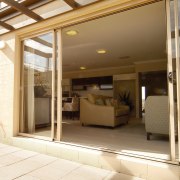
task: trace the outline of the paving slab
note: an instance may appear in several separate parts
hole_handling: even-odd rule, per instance
[[[0,180],[14,180],[12,179],[21,180],[61,180],[59,179],[66,180],[144,180],[139,178],[118,173],[111,171],[82,164],[75,162],[62,159],[47,155],[41,154],[36,152],[25,150],[11,146],[2,144],[0,142]]]

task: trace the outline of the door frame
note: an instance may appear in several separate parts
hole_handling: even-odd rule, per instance
[[[21,42],[25,39],[45,33],[49,31],[57,31],[60,35],[62,28],[81,23],[85,22],[106,16],[133,9],[142,6],[161,1],[163,0],[137,0],[133,1],[125,0],[122,2],[117,1],[119,0],[114,0],[112,3],[104,1],[100,2],[96,4],[90,5],[81,9],[79,14],[74,10],[55,17],[51,18],[46,21],[50,23],[40,23],[26,27],[17,31],[16,36],[16,46],[18,50],[16,53],[16,57],[19,59],[23,59],[21,54],[22,50]],[[20,107],[20,78],[21,74],[18,72],[21,72],[21,62],[17,61],[15,64],[15,72],[18,76],[15,77],[14,92],[15,103],[14,104],[14,120],[19,126],[19,120],[21,108]],[[58,50],[59,55],[58,59],[61,63],[59,63],[58,68],[58,96],[57,109],[61,111],[62,105],[61,99],[62,97],[62,88],[61,84],[62,76],[62,65],[61,67],[62,60],[62,46]],[[58,115],[58,124],[57,128],[59,133],[57,135],[57,140],[60,141],[62,136],[62,116],[60,112]],[[171,162],[175,163],[174,154],[174,140],[172,137],[171,142],[171,149],[172,151],[171,156],[172,160],[167,162]],[[14,130],[14,136],[19,135],[27,135],[23,133],[18,133],[20,132],[17,126]],[[54,19],[56,23],[53,23],[52,19]],[[61,34],[59,38],[61,42]],[[40,138],[36,136],[35,138]],[[30,137],[29,135],[26,136]],[[50,139],[53,140],[53,138]]]
[[[17,135],[33,138],[45,140],[52,141],[54,140],[54,116],[55,110],[54,112],[55,104],[55,64],[56,58],[55,54],[56,48],[55,50],[56,46],[55,31],[53,30],[52,30],[45,32],[41,33],[25,38],[21,40],[21,51],[20,68],[20,89],[19,87],[20,92],[19,93],[20,97],[20,101],[19,106],[20,106],[19,111],[20,116],[19,121],[21,121],[23,117],[23,109],[24,105],[23,101],[24,97],[24,56],[24,48],[23,41],[24,41],[31,38],[36,37],[40,35],[51,33],[52,33],[53,37],[52,48],[53,49],[52,56],[52,83],[51,85],[52,89],[51,106],[51,136],[49,137],[41,136],[27,133],[23,133],[19,130]],[[19,122],[18,124],[20,124]]]
[[[169,109],[170,113],[169,114],[170,126],[170,130],[169,134],[170,138],[171,160],[180,162],[180,157],[179,159],[180,153],[180,140],[179,142],[180,134],[180,113],[179,115],[180,109],[180,93],[179,95],[180,89],[180,56],[179,47],[180,49],[179,42],[179,25],[178,4],[178,0],[166,0],[166,9],[167,29],[167,47],[168,67],[168,75],[169,77],[171,73],[171,80],[168,81],[169,93]],[[174,17],[175,31],[174,30],[175,35],[173,38],[172,34],[171,25],[172,25],[171,10],[173,10]],[[178,157],[176,157],[177,152],[176,151],[176,137],[175,139],[176,134],[175,130],[176,122],[177,121],[178,130],[177,134],[178,138]],[[173,55],[172,44],[173,44],[172,39],[175,38],[175,58],[174,60]],[[177,90],[177,105],[175,105],[175,99],[174,88],[178,89]],[[176,63],[176,68],[173,67],[173,61],[177,62]],[[170,3],[173,3],[173,9],[170,8]],[[176,79],[176,87],[174,84],[174,79]],[[173,73],[176,72],[176,75]]]

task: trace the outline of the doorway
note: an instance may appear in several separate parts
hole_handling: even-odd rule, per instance
[[[64,131],[61,131],[61,126],[64,126],[61,124],[62,119],[60,115],[63,107],[63,102],[61,101],[62,91],[60,86],[61,79],[65,79],[68,80],[68,84],[65,85],[66,87],[64,91],[65,96],[71,96],[71,102],[68,103],[72,103],[72,95],[78,97],[79,93],[81,97],[86,97],[87,91],[95,92],[97,93],[100,89],[105,95],[111,97],[112,95],[112,84],[100,84],[98,83],[92,83],[84,85],[72,86],[72,79],[92,78],[94,77],[111,76],[113,78],[112,69],[115,73],[127,74],[129,71],[125,68],[128,67],[131,73],[134,72],[132,69],[131,63],[135,61],[144,61],[143,53],[137,56],[137,59],[133,58],[135,54],[133,47],[137,47],[131,43],[139,43],[139,41],[145,38],[139,37],[137,41],[132,41],[134,34],[132,33],[129,39],[127,38],[123,39],[123,46],[117,46],[116,52],[115,49],[106,47],[103,49],[102,48],[99,49],[100,45],[105,47],[105,41],[109,42],[111,38],[110,36],[107,36],[107,32],[109,29],[106,29],[106,35],[103,37],[104,42],[102,43],[96,38],[96,41],[92,41],[91,37],[90,39],[87,39],[86,43],[77,39],[77,37],[83,35],[85,37],[86,33],[95,33],[97,29],[90,29],[82,23],[83,31],[82,32],[87,32],[81,34],[81,31],[77,30],[77,36],[70,40],[70,37],[66,36],[66,32],[72,29],[70,28],[78,28],[79,25],[70,26],[62,29],[62,33],[59,32],[58,34],[63,40],[58,42],[55,39],[52,39],[50,43],[51,44],[51,53],[48,52],[48,57],[51,59],[58,57],[55,55],[57,50],[54,45],[52,50],[52,44],[59,44],[58,52],[61,52],[62,49],[62,54],[58,54],[63,57],[64,55],[63,61],[61,66],[61,62],[56,64],[55,61],[47,60],[52,69],[46,69],[46,75],[49,73],[52,74],[50,75],[51,82],[48,82],[50,86],[52,87],[50,91],[52,92],[50,106],[51,107],[50,113],[51,113],[49,128],[51,135],[48,135],[51,140],[55,139],[57,131],[60,134]],[[92,126],[81,127],[85,133],[85,137],[92,137],[95,128],[97,130],[96,138],[98,133],[101,135],[97,137],[103,137],[104,138],[104,143],[100,144],[101,139],[96,139],[98,141],[94,144],[95,138],[92,141],[90,140],[88,145],[89,147],[97,147],[108,150],[109,149],[117,151],[117,143],[120,142],[119,136],[116,138],[117,142],[115,142],[113,147],[107,146],[107,144],[110,144],[107,138],[104,138],[108,134],[111,135],[111,131],[106,128]],[[158,153],[147,152],[150,147],[156,147],[151,145],[142,152],[137,145],[134,149],[131,147],[127,147],[125,143],[122,150],[122,148],[118,152],[124,152],[136,155],[155,157],[160,155]],[[63,135],[63,134],[58,136],[61,137],[61,140],[67,142],[76,144],[87,145],[87,144],[84,144],[84,139],[81,139],[82,135],[77,131],[69,136],[71,138],[76,138],[75,140],[72,139],[70,140]],[[30,69],[28,73],[31,74],[31,79],[30,76],[27,82],[32,86],[36,86],[32,83],[35,77],[42,77],[43,71],[36,69],[36,64],[33,64],[33,68],[38,72],[36,76],[34,72],[32,74],[30,72],[33,69],[28,65],[28,67]],[[149,52],[150,54],[147,60],[152,60],[156,56],[164,56],[165,45],[163,43],[160,43],[155,45],[163,44],[163,50],[158,54],[156,50],[159,48],[154,47],[156,53]],[[24,89],[24,94],[22,92],[21,102],[22,106],[21,109],[23,109],[21,120],[23,122],[23,119],[26,116],[26,111],[24,110],[25,100],[26,98],[24,98],[26,90]],[[26,52],[33,54],[33,56],[37,55],[41,50],[37,48],[34,50],[33,47],[24,49]],[[34,132],[22,128],[26,126],[22,124],[20,129],[21,134],[32,134],[35,135]],[[131,55],[127,51],[124,51],[125,54],[118,55],[115,53],[120,51],[119,49],[123,50],[131,48],[133,50]],[[35,94],[31,93],[33,95],[28,97],[31,99],[31,101],[28,99],[28,103],[26,107],[28,109],[28,106],[30,103],[37,104],[35,103]],[[172,159],[170,156],[169,142],[167,141],[167,148],[166,159]],[[115,61],[109,61],[110,57],[110,53],[114,51],[116,56],[113,56],[116,57]],[[36,126],[36,120],[32,128],[35,129],[35,134],[40,127]],[[30,115],[33,114],[32,112],[36,109],[32,105],[29,111],[28,111]],[[107,51],[105,53],[98,53],[100,55],[96,60],[97,50],[101,50],[101,52]],[[78,114],[77,117],[71,119],[73,123],[81,117]],[[99,19],[85,23],[97,22],[98,20],[102,20],[103,23],[105,23],[105,19]],[[130,11],[127,11],[134,17],[135,10],[139,8]],[[90,51],[89,47],[95,46],[95,52]],[[25,88],[25,80],[22,79],[21,85]],[[74,62],[71,60],[69,61],[68,56],[65,57],[65,54],[74,59]],[[122,132],[127,135],[127,129],[117,132]],[[47,52],[45,52],[42,49],[41,56],[47,54]],[[27,91],[30,94],[32,87],[27,88]],[[162,2],[157,3],[156,5],[162,4],[164,10],[164,3]],[[120,69],[117,69],[116,65],[123,66]],[[83,54],[87,56],[82,58],[79,56]],[[127,12],[122,14],[122,20]],[[121,29],[124,31],[125,26],[121,26]],[[24,56],[24,63],[28,57]],[[93,64],[95,60],[98,62],[98,64]],[[131,127],[129,129],[129,132],[133,132]],[[174,146],[171,139],[171,150],[173,145]],[[135,28],[128,27],[129,29],[135,30]],[[159,145],[161,140],[158,139],[157,141]],[[123,33],[118,34],[125,37]],[[105,29],[100,29],[102,33]],[[164,18],[165,14],[162,13],[162,16]],[[26,39],[23,44],[26,45]],[[92,59],[88,61],[88,58],[90,57]],[[63,47],[61,48],[62,42],[63,42]],[[79,52],[76,48],[80,48]],[[155,141],[152,141],[149,143],[154,143]],[[40,105],[35,106],[40,108]],[[101,87],[108,89],[101,89]],[[104,18],[110,18],[110,16]],[[148,23],[150,27],[150,24],[148,20]],[[57,37],[54,34],[53,37]],[[107,58],[103,59],[103,56]],[[101,72],[97,70],[99,68]],[[81,101],[79,97],[79,103]],[[72,127],[75,130],[75,126]],[[147,5],[150,6],[155,4]],[[70,131],[74,132],[69,128]],[[145,10],[142,11],[149,12]],[[91,27],[96,27],[91,25]],[[73,40],[78,40],[73,42]],[[89,52],[91,52],[89,57]],[[145,56],[147,52],[144,53]],[[82,62],[88,63],[84,64]],[[23,70],[24,73],[25,66]],[[62,73],[60,69],[62,68]],[[101,95],[101,94],[96,94],[96,95]],[[58,100],[56,101],[56,96]],[[79,107],[79,112],[81,107]],[[67,118],[67,123],[69,119]],[[92,132],[89,134],[87,132]],[[133,141],[136,142],[137,139]],[[135,137],[135,134],[132,135]],[[142,34],[138,32],[142,36]],[[32,41],[36,41],[37,39]],[[28,118],[26,120],[28,122]],[[120,126],[120,128],[124,126]],[[116,25],[117,23],[113,24]],[[116,28],[115,31],[118,29]],[[85,50],[86,47],[88,48]],[[112,138],[114,135],[111,136]],[[147,34],[144,34],[146,36]],[[43,39],[43,37],[40,38]],[[59,40],[60,38],[57,38]],[[86,61],[83,61],[85,59]],[[106,64],[108,62],[109,64]],[[136,65],[139,64],[139,62]],[[25,76],[26,74],[23,74]],[[34,117],[34,115],[31,116]],[[91,131],[94,128],[93,131]]]

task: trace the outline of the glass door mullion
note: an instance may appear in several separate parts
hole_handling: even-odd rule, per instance
[[[177,94],[177,120],[178,130],[177,134],[178,132],[178,136],[179,138],[180,136],[180,116],[179,112],[180,108],[180,94],[179,96],[180,88],[180,60],[179,47],[180,49],[179,42],[179,13],[178,4],[178,0],[174,0],[174,13],[175,29],[175,42],[176,58],[175,56],[176,60],[176,78]],[[178,153],[179,152],[178,154],[180,155],[180,142],[178,137]]]
[[[57,83],[57,137],[56,137],[58,141],[60,141],[62,137],[62,38],[61,29],[58,29],[56,33],[57,33],[57,50],[58,57],[57,58],[57,68],[58,72]]]
[[[52,100],[51,107],[51,136],[52,140],[54,139],[55,127],[54,128],[55,124],[55,101],[56,103],[55,98],[55,79],[56,63],[56,40],[55,31],[53,31],[53,48],[52,63],[52,98],[51,102]]]
[[[174,86],[173,81],[174,77],[173,72],[173,66],[172,49],[172,45],[171,28],[171,19],[170,4],[170,0],[166,0],[166,6],[167,24],[167,46],[168,64],[168,73],[169,79],[168,83],[169,95],[169,113],[170,129],[169,127],[170,131],[169,133],[170,137],[170,142],[171,160],[174,161],[176,160],[175,154],[176,156],[175,145],[175,120],[174,122],[175,116],[174,99]],[[171,81],[170,79],[171,77]]]

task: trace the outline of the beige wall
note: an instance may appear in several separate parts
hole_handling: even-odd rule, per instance
[[[155,59],[157,60],[145,61],[137,63],[134,64],[136,65],[120,67],[112,68],[106,68],[90,70],[79,71],[67,72],[63,72],[63,78],[79,78],[90,77],[107,76],[123,74],[135,73],[144,72],[159,71],[163,70],[167,70],[167,60],[165,59]]]
[[[124,67],[110,68],[106,68],[91,70],[78,71],[72,72],[64,72],[63,74],[63,78],[79,78],[90,77],[107,76],[111,76],[115,75],[122,74],[134,73],[135,71],[135,70],[134,66],[126,66]]]
[[[14,33],[11,33],[4,36],[1,36],[1,39],[5,40],[6,43],[6,47],[2,50],[0,50],[0,138],[7,138],[11,136],[12,136],[13,130],[13,105],[14,81],[14,71],[15,51],[15,37]]]
[[[156,60],[155,60],[147,62],[143,61],[145,62],[137,63],[135,65],[135,69],[137,73],[140,72],[149,72],[154,71],[167,70],[167,60],[165,59],[158,59]]]

